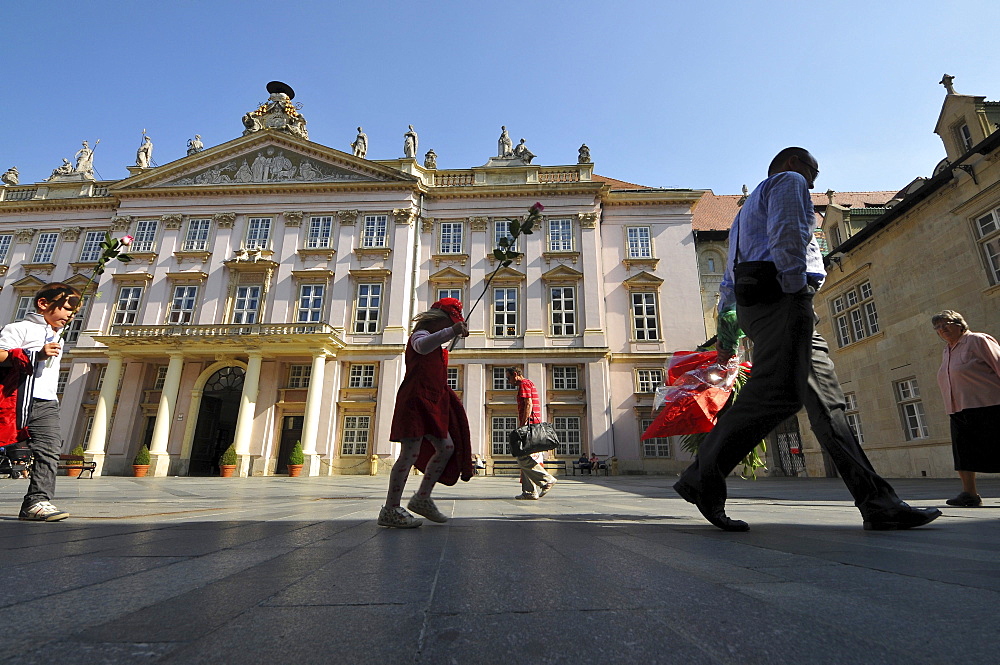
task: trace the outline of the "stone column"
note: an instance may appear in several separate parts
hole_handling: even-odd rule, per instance
[[[111,418],[123,365],[122,353],[112,351],[108,353],[109,359],[102,386],[94,412],[94,418],[85,453],[86,460],[96,462],[95,475],[101,475],[106,455],[107,434],[110,428]]]
[[[250,468],[250,450],[262,360],[262,351],[250,351],[248,365],[244,379],[244,384],[237,421],[234,442],[238,458],[236,474],[241,477],[248,477]]]
[[[302,441],[304,460],[303,476],[318,476],[320,469],[320,456],[317,452],[316,447],[318,435],[320,413],[323,400],[324,376],[326,357],[326,352],[319,352],[313,355],[309,386],[307,393],[303,422]]]
[[[183,352],[169,352],[169,363],[158,406],[150,448],[151,468],[151,475],[158,477],[167,477],[169,471],[170,463],[170,456],[167,451],[170,431],[174,416],[176,403],[184,361]]]
[[[597,294],[603,293],[602,281],[605,275],[600,247],[600,232],[596,213],[580,213],[578,217],[581,233],[581,259],[583,276],[583,282],[578,285],[578,297],[582,303],[582,309],[578,312],[582,322],[584,345],[588,347],[602,347],[607,346],[605,300]]]

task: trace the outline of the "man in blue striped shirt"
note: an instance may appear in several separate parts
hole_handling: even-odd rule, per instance
[[[833,460],[862,515],[865,529],[886,530],[905,529],[924,525],[941,515],[939,509],[914,509],[899,499],[890,485],[876,473],[850,429],[844,414],[845,400],[825,341],[814,329],[813,297],[826,276],[821,254],[813,235],[816,222],[809,192],[820,170],[814,157],[803,148],[784,148],[771,162],[768,177],[749,195],[730,229],[728,266],[720,290],[720,315],[735,308],[739,324],[754,343],[754,362],[750,379],[699,448],[698,456],[673,487],[686,500],[694,504],[709,522],[726,531],[749,531],[747,522],[731,519],[725,514],[726,477],[753,448],[778,425],[805,406],[816,438]],[[719,361],[724,362],[735,352],[735,348],[719,348]],[[720,339],[736,339],[720,332]]]

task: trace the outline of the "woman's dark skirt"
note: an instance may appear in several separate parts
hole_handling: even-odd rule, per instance
[[[992,473],[1000,472],[1000,405],[966,409],[950,415],[951,431],[954,461],[956,470]]]

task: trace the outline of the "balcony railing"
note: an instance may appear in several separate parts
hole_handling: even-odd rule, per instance
[[[11,201],[24,201],[33,199],[37,192],[37,187],[20,188],[0,187],[0,200]]]
[[[183,337],[209,338],[216,337],[264,336],[317,335],[332,335],[333,327],[326,323],[288,323],[284,324],[221,324],[199,325],[113,325],[108,335],[120,337],[164,338]]]

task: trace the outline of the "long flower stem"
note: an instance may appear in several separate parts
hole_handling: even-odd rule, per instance
[[[500,269],[504,266],[504,262],[499,262],[496,268],[487,280],[483,290],[479,297],[465,315],[465,318],[468,319],[476,307],[485,295],[492,280],[496,275]],[[449,351],[453,349],[459,338],[455,336],[452,340],[449,346]]]

